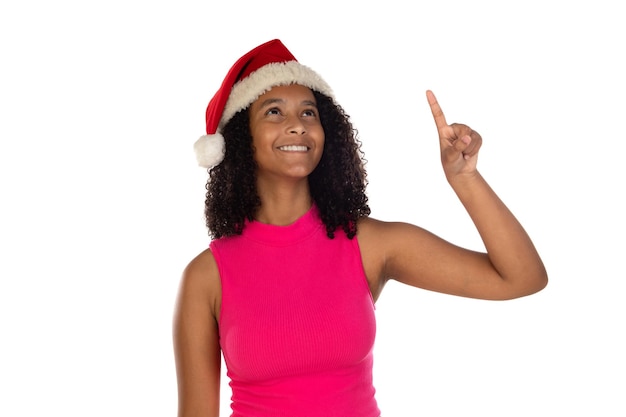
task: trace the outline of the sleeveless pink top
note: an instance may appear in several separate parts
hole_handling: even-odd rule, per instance
[[[289,226],[276,226],[253,222],[247,223],[242,235],[223,238],[211,242],[210,247],[218,265],[222,286],[222,303],[220,321],[220,341],[232,390],[232,417],[378,417],[380,413],[374,396],[375,392],[372,381],[373,349],[376,327],[373,301],[367,283],[356,238],[350,240],[339,229],[330,240],[314,206],[309,212]]]

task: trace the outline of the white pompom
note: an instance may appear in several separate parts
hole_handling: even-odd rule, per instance
[[[194,143],[194,149],[199,166],[206,168],[211,168],[219,164],[224,159],[225,145],[223,136],[219,133],[217,133],[210,135],[203,135]]]

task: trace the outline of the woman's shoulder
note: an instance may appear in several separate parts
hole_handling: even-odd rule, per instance
[[[217,271],[217,265],[211,249],[207,248],[194,257],[187,265],[185,269],[185,275],[200,275],[212,272]]]
[[[357,225],[358,234],[360,239],[376,238],[376,234],[384,233],[388,232],[402,223],[392,222],[380,220],[369,216],[359,218]]]
[[[191,260],[185,268],[182,275],[180,292],[181,296],[194,299],[198,297],[205,300],[210,300],[212,306],[213,314],[219,311],[218,305],[221,298],[221,285],[218,267],[211,250],[208,248],[201,252]]]
[[[386,252],[381,246],[381,230],[384,229],[384,223],[371,217],[364,217],[358,220],[357,227],[357,238],[364,270],[373,299],[377,300],[384,286],[385,282],[384,268],[385,266]]]
[[[377,239],[377,235],[385,231],[385,222],[379,220],[368,216],[359,219],[357,223],[357,236],[360,246],[365,245],[370,242],[374,243]]]
[[[404,249],[408,245],[422,245],[427,243],[431,234],[423,228],[409,223],[397,221],[385,221],[369,217],[362,217],[357,224],[357,234],[360,246],[371,252],[378,253],[391,254],[396,251]]]
[[[387,221],[381,220],[368,216],[360,218],[357,224],[359,232],[359,235],[363,234],[366,238],[371,236],[375,238],[379,234],[395,234],[407,232],[426,232],[423,228],[410,223],[399,221]]]

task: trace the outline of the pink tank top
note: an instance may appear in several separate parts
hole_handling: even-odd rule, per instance
[[[247,223],[242,235],[224,238],[211,242],[210,247],[218,265],[222,286],[222,303],[220,319],[220,341],[232,390],[232,417],[376,417],[380,415],[372,382],[373,350],[376,329],[373,301],[367,283],[356,238],[351,240],[339,229],[333,239],[329,239],[315,207],[290,226],[276,226],[253,222]]]

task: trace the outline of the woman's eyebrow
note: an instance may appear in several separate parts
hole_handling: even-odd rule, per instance
[[[260,103],[259,107],[262,108],[278,103],[285,103],[285,100],[284,100],[280,98],[269,98]],[[317,103],[315,101],[309,100],[303,100],[300,105],[317,107]]]
[[[260,108],[261,108],[277,103],[283,103],[284,101],[283,99],[277,98],[269,98],[260,103]]]

